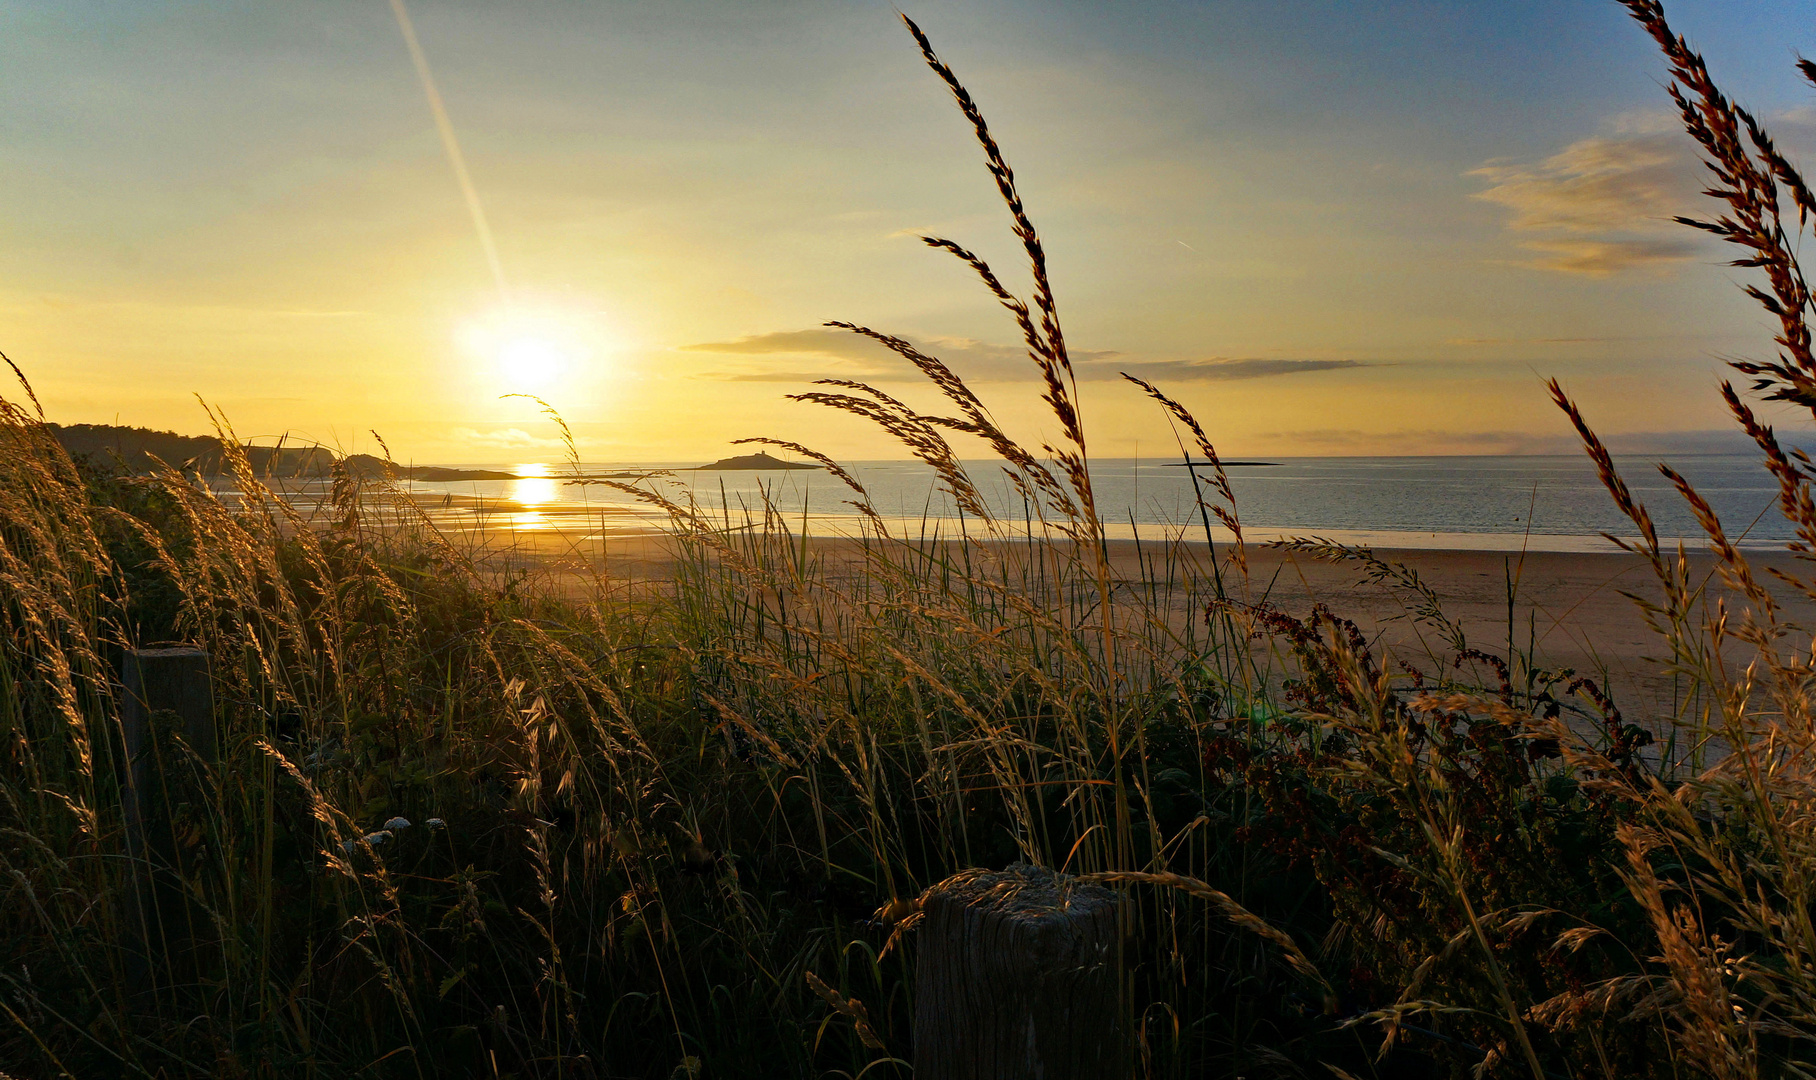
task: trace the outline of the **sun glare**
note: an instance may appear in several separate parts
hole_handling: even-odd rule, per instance
[[[544,477],[525,477],[512,482],[511,498],[526,508],[534,509],[555,502],[559,496],[560,484],[556,479]]]
[[[533,394],[546,397],[552,391],[573,388],[596,381],[601,354],[611,352],[596,319],[585,313],[554,308],[536,309],[515,307],[495,310],[469,319],[459,330],[458,338],[479,383],[499,394]]]
[[[514,467],[519,478],[512,482],[510,497],[521,506],[531,511],[556,501],[560,492],[560,482],[552,476],[550,467],[545,463],[526,463]]]
[[[526,336],[509,338],[501,344],[497,352],[498,373],[505,383],[521,391],[542,391],[558,385],[570,366],[570,357],[562,347],[544,337]]]

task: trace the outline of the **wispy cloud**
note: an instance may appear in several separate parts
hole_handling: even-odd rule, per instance
[[[1367,431],[1360,429],[1319,428],[1273,432],[1259,438],[1266,452],[1308,456],[1388,455],[1409,453],[1443,455],[1521,455],[1570,453],[1576,446],[1568,436],[1512,431]]]
[[[803,355],[823,355],[836,357],[873,359],[888,355],[887,351],[873,341],[847,331],[823,328],[773,332],[743,337],[730,341],[689,344],[678,347],[684,351],[760,355],[780,354]]]
[[[810,384],[829,377],[847,377],[855,373],[848,371],[805,371],[780,370],[776,371],[734,372],[707,372],[696,377],[715,381],[734,382]]]
[[[1084,378],[1115,378],[1125,371],[1151,381],[1231,381],[1373,366],[1356,359],[1215,358],[1189,360],[1118,363],[1113,370],[1107,370],[1100,364],[1079,373]]]
[[[1538,268],[1596,278],[1606,278],[1623,272],[1640,270],[1661,271],[1694,257],[1697,247],[1692,241],[1681,239],[1617,239],[1603,240],[1559,238],[1523,242],[1520,246],[1539,255],[1528,264]]]
[[[1696,189],[1699,169],[1687,137],[1669,131],[1625,136],[1583,139],[1537,164],[1489,164],[1470,173],[1493,182],[1493,186],[1475,197],[1504,205],[1515,212],[1508,227],[1522,231],[1609,232],[1671,217]]]
[[[536,436],[517,428],[497,429],[486,431],[463,427],[454,429],[450,434],[453,440],[470,445],[501,449],[561,449],[565,444],[559,438],[547,438]]]
[[[885,381],[903,378],[913,370],[894,353],[872,340],[850,332],[826,327],[752,335],[728,341],[698,343],[679,346],[682,351],[753,357],[786,357],[796,362],[784,369],[762,367],[737,371],[713,371],[696,374],[696,378],[714,381],[809,384],[818,379],[833,377]],[[800,360],[821,364],[815,368],[802,368]]]
[[[1651,123],[1615,135],[1582,139],[1538,163],[1492,162],[1468,173],[1492,185],[1473,196],[1513,211],[1505,227],[1520,238],[1517,246],[1534,254],[1525,265],[1556,272],[1602,278],[1629,271],[1659,272],[1695,256],[1699,248],[1693,236],[1672,217],[1695,212],[1705,175],[1688,137]]]
[[[1503,430],[1454,431],[1440,429],[1397,432],[1323,428],[1274,432],[1258,437],[1266,452],[1310,456],[1336,456],[1410,453],[1440,455],[1580,455],[1581,443],[1567,431],[1543,432]],[[1720,428],[1671,431],[1645,431],[1605,434],[1603,442],[1615,454],[1667,459],[1685,455],[1750,453],[1757,448],[1742,430]]]
[[[1548,344],[1583,344],[1635,340],[1639,339],[1632,337],[1603,336],[1599,337],[1489,337],[1455,338],[1445,339],[1444,344],[1450,346],[1486,346]]]
[[[812,373],[792,364],[789,369],[702,373],[699,378],[740,382],[807,382],[830,376],[868,378],[891,381],[920,379],[912,366],[874,341],[849,332],[827,329],[771,332],[728,341],[681,345],[683,351],[755,356],[820,357],[833,362],[831,367]],[[1071,354],[1079,380],[1117,380],[1123,370],[1154,380],[1228,381],[1367,366],[1355,359],[1310,359],[1209,357],[1178,360],[1144,360],[1111,350],[1074,350]],[[1035,379],[1036,371],[1023,346],[988,342],[972,338],[931,335],[907,339],[923,352],[941,358],[964,378],[980,381]]]
[[[697,377],[726,381],[767,382],[811,381],[816,378],[849,377],[887,381],[918,380],[921,376],[903,358],[871,339],[845,330],[819,328],[752,335],[729,341],[680,345],[682,351],[752,356],[785,356],[799,358],[820,358],[831,361],[833,366],[810,374],[766,370],[704,373]],[[981,382],[1032,379],[1036,371],[1023,346],[994,343],[972,338],[938,335],[903,337],[916,348],[947,363],[964,378]],[[1100,351],[1073,351],[1073,359],[1081,364],[1118,357],[1119,352]]]

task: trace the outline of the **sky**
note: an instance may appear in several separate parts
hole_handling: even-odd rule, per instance
[[[283,434],[349,451],[374,449],[375,430],[402,461],[455,463],[550,460],[561,451],[535,393],[566,418],[587,461],[711,460],[748,435],[793,440],[849,461],[904,455],[858,419],[787,399],[820,378],[862,379],[933,411],[938,399],[878,347],[822,324],[841,319],[909,338],[968,378],[1011,432],[1032,443],[1056,437],[1013,324],[961,265],[918,241],[927,232],[971,247],[1025,292],[1026,267],[969,128],[881,0],[409,1],[407,8],[496,247],[493,269],[389,1],[12,3],[0,7],[0,348],[27,372],[50,420],[207,431],[206,400],[245,438]],[[906,7],[983,106],[1044,240],[1096,456],[1160,456],[1175,449],[1164,417],[1117,373],[1141,374],[1186,403],[1227,455],[1566,453],[1573,444],[1542,383],[1558,376],[1613,445],[1635,452],[1684,453],[1733,445],[1715,390],[1729,358],[1771,355],[1770,329],[1719,245],[1667,220],[1703,209],[1693,144],[1674,125],[1656,51],[1612,0],[1227,0],[1065,3],[929,0]],[[1782,0],[1667,0],[1667,12],[1733,96],[1762,115],[1793,158],[1816,162],[1816,90],[1795,77],[1797,53],[1816,53],[1816,10]]]

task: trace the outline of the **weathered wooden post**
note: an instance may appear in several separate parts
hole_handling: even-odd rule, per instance
[[[128,852],[136,870],[127,897],[127,918],[137,946],[129,950],[128,982],[134,993],[150,989],[153,960],[174,961],[194,940],[193,915],[183,889],[171,876],[177,860],[166,803],[170,789],[169,771],[178,764],[161,751],[158,725],[172,723],[195,756],[208,767],[218,762],[209,656],[203,649],[184,647],[126,650],[122,666],[121,722],[126,762],[123,796]]]
[[[923,899],[917,946],[913,1041],[915,1080],[1124,1080],[1127,1064],[1119,996],[1120,964],[1118,898],[1111,890],[1020,863],[1001,872],[965,871],[931,888]]]
[[[126,810],[130,841],[143,842],[143,824],[151,808],[145,802],[151,794],[153,713],[169,711],[178,715],[185,743],[204,761],[212,765],[219,759],[214,726],[212,688],[209,655],[203,649],[184,647],[126,650],[122,675],[123,693],[121,717],[128,769]]]

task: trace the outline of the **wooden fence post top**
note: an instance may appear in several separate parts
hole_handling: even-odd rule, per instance
[[[1119,897],[1110,888],[1019,863],[1001,871],[965,870],[930,888],[923,898],[919,935],[913,1041],[916,1080],[1120,1080],[1126,1076],[1126,1044],[1119,999],[1121,956]]]
[[[203,760],[212,763],[218,760],[217,740],[213,722],[213,701],[210,654],[203,648],[178,645],[124,650],[120,683],[124,690],[121,715],[128,757],[137,760],[147,745],[150,713],[161,710],[174,711],[181,716],[184,736]]]
[[[146,667],[187,669],[196,665],[206,665],[209,661],[209,653],[204,649],[187,646],[161,646],[155,647],[127,649],[124,654],[126,666],[129,671],[142,665]]]
[[[934,886],[927,892],[927,899],[970,906],[987,905],[995,918],[1019,921],[1071,922],[1081,918],[1088,919],[1119,901],[1117,895],[1105,887],[1053,872],[1047,868],[1018,863],[1000,871],[970,870],[959,872]]]

